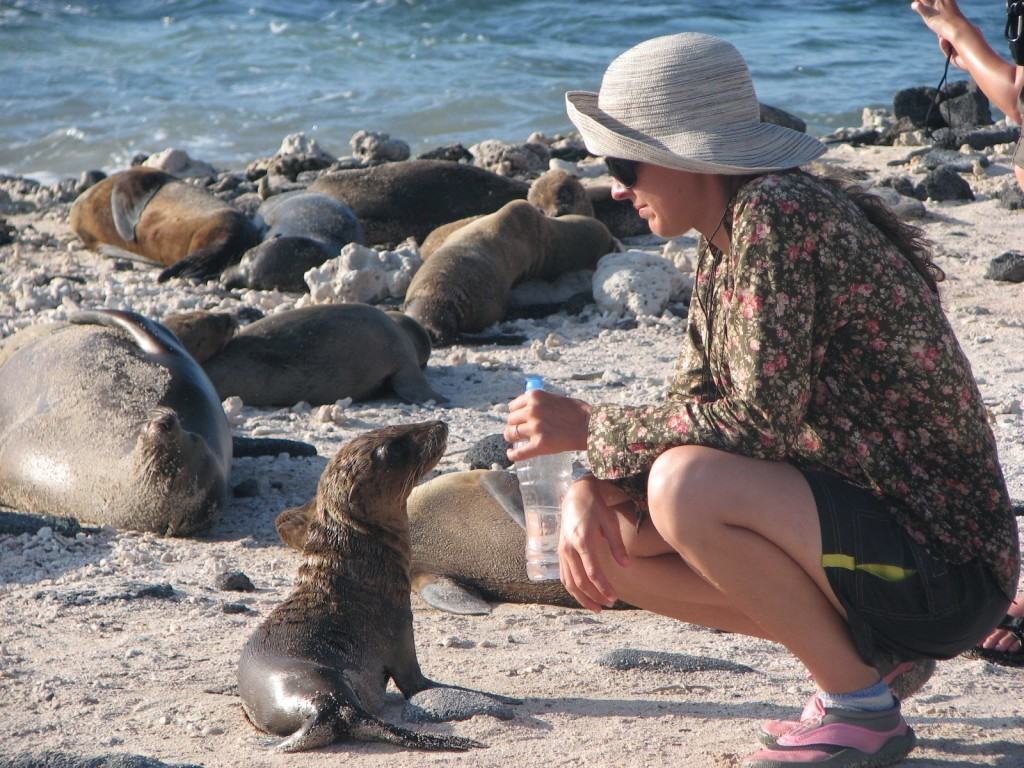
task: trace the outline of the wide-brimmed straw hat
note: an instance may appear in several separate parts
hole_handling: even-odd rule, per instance
[[[580,132],[590,153],[702,173],[743,174],[793,168],[819,157],[827,148],[815,138],[782,126],[761,122],[759,104],[746,63],[734,46],[724,40],[700,33],[683,33],[649,39],[619,55],[606,69],[599,92],[571,91],[566,93],[567,114]]]

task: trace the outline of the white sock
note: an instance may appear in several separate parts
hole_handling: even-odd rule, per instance
[[[818,696],[823,706],[827,708],[837,708],[864,711],[882,711],[890,709],[897,704],[887,684],[880,678],[877,683],[863,689],[841,693],[834,693],[820,692]]]

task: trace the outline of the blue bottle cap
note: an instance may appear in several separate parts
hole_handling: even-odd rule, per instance
[[[544,381],[542,376],[534,375],[532,376],[528,376],[526,382],[526,391],[537,390],[544,390]]]

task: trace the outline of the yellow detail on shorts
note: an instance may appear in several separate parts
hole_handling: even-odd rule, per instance
[[[853,571],[861,571],[886,581],[894,582],[904,580],[914,575],[916,571],[912,569],[907,569],[897,565],[873,563],[856,563],[852,556],[841,554],[826,554],[822,556],[823,568],[841,568]]]

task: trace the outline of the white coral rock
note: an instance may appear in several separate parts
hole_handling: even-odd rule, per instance
[[[333,156],[322,149],[316,139],[309,137],[303,132],[286,135],[274,157],[282,157],[294,155],[301,155],[333,160]]]
[[[340,303],[349,302],[376,303],[389,298],[403,299],[414,274],[422,263],[414,241],[407,241],[393,251],[380,251],[351,242],[344,246],[340,255],[305,273],[304,278],[310,290],[310,296],[313,303]]]
[[[201,176],[213,176],[216,172],[214,168],[206,162],[192,159],[185,150],[174,148],[169,148],[149,156],[143,163],[144,167],[156,168],[179,178]]]
[[[593,279],[593,292],[596,303],[602,311],[617,315],[653,316],[661,314],[672,299],[684,299],[692,288],[692,278],[682,274],[671,262],[661,256],[643,251],[631,250],[626,252],[608,254],[599,261]]]

